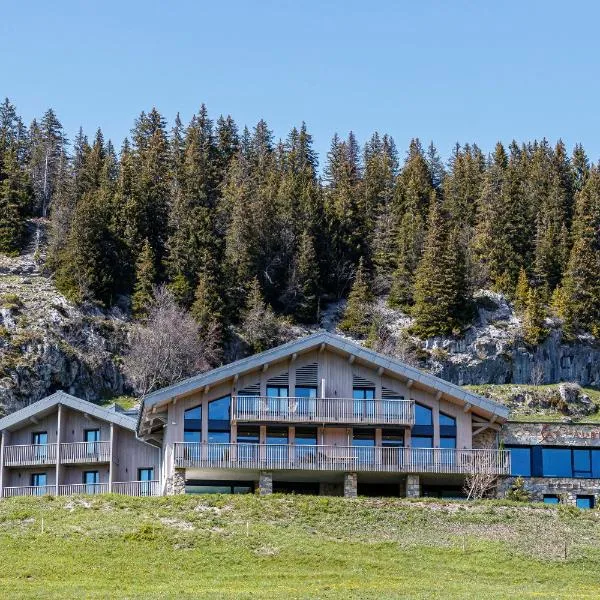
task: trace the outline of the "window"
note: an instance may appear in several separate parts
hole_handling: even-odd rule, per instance
[[[245,444],[258,444],[260,437],[260,430],[258,426],[248,425],[238,425],[237,434],[237,442]]]
[[[282,444],[286,445],[289,443],[288,438],[288,427],[267,427],[266,434],[266,444]]]
[[[208,403],[208,443],[230,443],[230,415],[231,401],[230,396],[225,396]]]
[[[289,398],[289,390],[287,386],[269,386],[267,389],[267,404],[269,413],[273,415],[287,414],[289,403],[288,396]]]
[[[383,447],[404,447],[404,430],[397,430],[383,429],[382,432],[382,443],[381,441]]]
[[[254,482],[236,481],[192,481],[186,481],[185,492],[187,494],[212,494],[216,493],[227,494],[236,494],[253,493],[254,489]]]
[[[373,417],[374,415],[375,406],[373,401],[375,397],[375,388],[353,388],[353,395],[354,417]]]
[[[99,481],[99,471],[85,471],[83,474],[83,482],[85,485],[85,493],[89,494],[93,494],[99,491],[98,487]]]
[[[432,409],[423,405],[416,403],[415,406],[415,425],[420,426],[433,426]]]
[[[590,495],[585,495],[579,496],[579,494],[576,498],[576,506],[581,509],[592,509],[594,506],[594,496]]]
[[[46,447],[48,443],[48,436],[47,432],[43,431],[44,432],[32,432],[32,444],[37,446],[34,450],[36,459],[42,462],[48,460],[48,448]]]
[[[35,490],[34,491],[34,495],[40,495],[46,493],[47,479],[47,473],[33,473],[30,480],[31,486],[35,488],[40,488]]]
[[[138,481],[140,481],[140,496],[148,496],[152,495],[152,491],[150,482],[154,479],[154,468],[138,468]]]
[[[531,476],[532,471],[531,468],[531,448],[525,446],[523,447],[509,447],[511,464],[511,475],[516,476],[522,476],[527,477]]]
[[[316,414],[316,405],[317,387],[311,387],[301,386],[295,388],[295,395],[297,399],[296,404],[296,412],[301,415],[312,415]]]
[[[455,457],[456,441],[457,430],[456,423],[456,418],[453,417],[440,412],[439,415],[440,442],[440,460],[446,464],[454,464]]]
[[[573,476],[577,478],[592,478],[592,464],[591,451],[588,449],[573,449]]]
[[[312,427],[296,427],[295,432],[295,443],[297,446],[306,445],[317,445],[317,429]]]
[[[193,408],[189,409],[184,412],[184,442],[194,442],[198,443],[201,442],[202,418],[202,406],[198,406]]]
[[[353,432],[352,445],[359,447],[375,447],[375,431],[372,429],[354,429]]]
[[[100,430],[98,429],[88,429],[84,430],[84,441],[87,442],[96,442],[100,441]]]
[[[572,477],[571,449],[566,449],[548,448],[544,447],[542,450],[542,468],[543,476],[548,477]]]
[[[558,504],[560,503],[560,499],[557,495],[549,494],[545,494],[543,497],[543,502],[547,504]]]
[[[433,448],[433,436],[434,434],[432,409],[423,405],[417,403],[415,406],[415,424],[412,429],[411,440],[411,446],[414,448]],[[432,453],[425,453],[421,451],[413,452],[413,460],[419,461],[425,460],[430,461],[433,457]]]
[[[414,448],[433,448],[433,436],[411,436],[411,446]]]

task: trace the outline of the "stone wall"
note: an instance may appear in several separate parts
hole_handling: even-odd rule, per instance
[[[415,498],[420,497],[421,493],[420,479],[419,475],[407,475],[406,482],[406,498]]]
[[[483,449],[490,448],[497,448],[498,444],[498,433],[494,429],[488,428],[474,436],[473,435],[472,446],[474,448],[479,448]]]
[[[260,495],[265,495],[272,494],[273,490],[273,481],[272,472],[263,472],[265,471],[259,473],[259,487],[258,485]]]
[[[566,504],[575,505],[577,495],[590,495],[595,497],[595,506],[600,500],[600,479],[549,478],[535,477],[523,478],[525,483],[525,488],[531,495],[533,501],[542,501],[545,494],[553,494],[560,497],[562,503]],[[501,478],[497,490],[498,498],[504,498],[516,479],[515,477]]]
[[[357,498],[357,473],[352,472],[350,473],[344,473],[344,497],[351,498]]]
[[[166,483],[166,495],[177,495],[185,493],[185,469],[175,469],[174,475],[172,477],[168,477]]]
[[[508,422],[502,428],[500,433],[501,439],[505,445],[531,445],[600,447],[600,424],[538,423],[530,423]]]

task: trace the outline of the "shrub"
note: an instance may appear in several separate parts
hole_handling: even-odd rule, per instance
[[[525,482],[523,478],[518,476],[507,493],[506,495],[506,499],[518,502],[527,502],[531,501],[531,495],[529,491],[525,488]]]

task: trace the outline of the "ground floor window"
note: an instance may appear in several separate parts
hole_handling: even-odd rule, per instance
[[[572,448],[541,446],[508,446],[511,453],[511,475],[531,477],[592,478],[600,478],[600,449],[590,448]]]
[[[33,473],[31,476],[31,480],[30,480],[32,488],[33,487],[43,487],[47,486],[47,474],[45,473]]]
[[[590,495],[578,495],[576,498],[576,506],[581,509],[590,509],[594,508],[594,496]]]
[[[560,499],[558,495],[552,494],[545,494],[543,497],[543,502],[547,504],[558,504],[560,503]]]
[[[190,480],[186,482],[185,490],[186,494],[245,494],[254,492],[254,482],[246,481],[202,481]]]

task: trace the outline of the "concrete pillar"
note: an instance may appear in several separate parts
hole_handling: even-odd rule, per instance
[[[166,489],[166,495],[176,495],[185,494],[185,469],[175,468],[173,477],[167,478]]]
[[[416,498],[420,497],[421,493],[420,479],[419,475],[407,475],[406,482],[406,498]]]
[[[349,498],[357,498],[357,473],[353,472],[344,474],[344,497]]]
[[[259,475],[259,495],[268,495],[273,493],[273,487],[272,472],[261,471]]]

